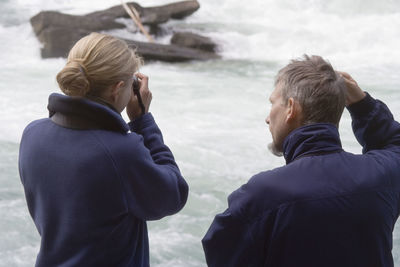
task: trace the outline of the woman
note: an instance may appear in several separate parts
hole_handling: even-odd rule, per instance
[[[140,60],[125,42],[108,35],[93,33],[78,41],[69,53],[67,65],[57,75],[58,84],[65,95],[50,94],[48,108],[51,117],[35,121],[28,125],[23,134],[20,146],[19,165],[21,180],[24,186],[29,211],[41,236],[41,245],[35,266],[149,266],[149,248],[146,221],[159,219],[177,212],[183,207],[187,199],[188,187],[180,172],[171,152],[163,142],[162,135],[152,116],[148,111],[152,96],[148,88],[148,76],[138,73],[140,92],[143,101],[144,111],[139,104],[137,96],[132,92],[133,76],[140,64]],[[119,113],[126,108],[130,121],[127,125]]]

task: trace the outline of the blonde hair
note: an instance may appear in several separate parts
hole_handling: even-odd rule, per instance
[[[95,33],[91,33],[78,41],[72,48],[69,53],[67,62],[64,68],[58,73],[56,78],[60,88],[66,95],[73,96],[84,96],[89,93],[92,95],[99,95],[106,89],[120,81],[127,81],[138,69],[143,61],[136,55],[134,50],[128,47],[127,43],[110,35]]]

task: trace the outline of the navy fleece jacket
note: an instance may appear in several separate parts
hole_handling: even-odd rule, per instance
[[[159,219],[177,212],[183,207],[187,199],[188,187],[180,172],[171,152],[163,142],[162,134],[149,112],[127,126],[121,115],[108,107],[84,98],[52,94],[49,98],[48,108],[51,116],[58,113],[64,116],[72,116],[87,122],[93,128],[84,130],[67,128],[56,124],[49,118],[34,121],[25,128],[20,145],[19,164],[20,175],[24,188],[29,211],[41,236],[40,251],[35,266],[149,266],[149,248],[146,221]]]
[[[363,147],[363,155],[356,155],[343,151],[336,126],[329,124],[315,124],[302,127],[291,132],[284,142],[284,156],[288,165],[257,174],[244,185],[230,195],[228,199],[229,207],[224,213],[217,215],[203,240],[203,244],[208,266],[229,267],[263,266],[272,267],[392,267],[392,231],[399,215],[400,203],[400,124],[396,122],[385,104],[368,96],[349,107],[353,122],[353,129],[357,139]]]

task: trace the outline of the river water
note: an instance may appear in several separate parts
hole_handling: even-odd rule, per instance
[[[351,73],[363,88],[389,105],[396,119],[400,119],[400,17],[400,2],[395,0],[331,0],[248,0],[200,0],[201,10],[183,21],[170,21],[165,25],[165,29],[192,30],[210,37],[219,44],[221,60],[172,64],[149,61],[140,71],[149,75],[153,99],[151,110],[163,132],[165,140],[172,150],[191,190],[186,207],[178,214],[149,224],[151,266],[206,266],[200,241],[208,228],[215,214],[223,211],[227,206],[226,197],[255,173],[285,164],[283,159],[272,156],[266,149],[271,139],[264,120],[269,110],[268,97],[272,90],[275,73],[292,58],[299,57],[304,53],[321,55],[330,61],[335,68]],[[29,18],[42,10],[56,10],[73,14],[82,14],[116,5],[120,1],[24,0],[0,0],[0,237],[0,266],[33,266],[39,246],[39,236],[29,215],[18,174],[17,164],[19,140],[26,124],[35,119],[47,116],[47,96],[52,92],[59,92],[54,77],[65,63],[64,59],[40,59],[40,46],[29,23]],[[349,116],[346,110],[339,127],[344,149],[359,154],[361,150],[352,133]],[[395,228],[393,251],[396,265],[400,265],[400,228]],[[138,34],[114,31],[114,35],[140,38]],[[167,1],[138,1],[144,6],[167,3]],[[170,34],[157,39],[160,42],[169,42]]]

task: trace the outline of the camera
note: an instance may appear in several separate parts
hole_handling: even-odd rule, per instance
[[[142,115],[145,114],[145,107],[142,100],[140,93],[140,82],[137,76],[135,75],[133,75],[133,83],[132,85],[133,91],[136,96],[138,100],[138,102],[142,112]]]
[[[132,87],[135,94],[139,94],[140,84],[138,77],[135,74],[133,77],[133,82]]]

